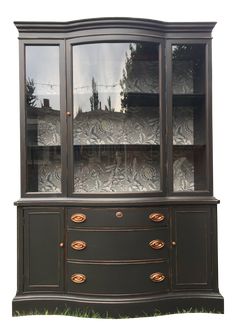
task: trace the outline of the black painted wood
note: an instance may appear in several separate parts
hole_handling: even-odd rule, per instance
[[[119,295],[118,298],[113,297],[106,297],[78,295],[71,295],[65,294],[60,296],[51,294],[17,296],[13,301],[13,315],[18,316],[23,310],[25,314],[35,312],[45,314],[45,308],[48,314],[62,314],[66,312],[69,314],[92,316],[97,313],[99,317],[104,318],[111,317],[116,318],[146,316],[155,314],[159,315],[164,314],[177,313],[193,311],[198,311],[203,312],[203,306],[206,312],[224,313],[224,302],[223,298],[219,293],[207,292],[190,292],[168,293],[156,295],[128,296]]]
[[[119,29],[126,30],[131,28],[137,30],[141,35],[141,32],[146,30],[149,34],[157,33],[164,35],[173,34],[173,35],[181,33],[184,34],[194,34],[203,35],[206,37],[210,37],[211,32],[217,22],[166,22],[154,20],[137,18],[108,17],[106,18],[96,18],[83,20],[64,22],[26,22],[18,21],[14,22],[21,36],[37,36],[38,33],[41,36],[48,33],[55,36],[59,36],[63,33],[65,37],[73,37],[73,32],[83,34],[84,31],[91,30]]]
[[[131,229],[124,231],[109,228],[105,230],[75,230],[69,229],[67,233],[67,259],[94,260],[114,260],[118,261],[127,260],[138,260],[159,259],[168,258],[169,254],[169,233],[167,228],[151,229]],[[74,250],[71,245],[73,241],[83,240],[86,244],[86,248],[82,250]],[[148,244],[153,240],[158,240],[156,239],[163,241],[164,245],[161,249],[155,250]]]
[[[217,219],[216,206],[219,202],[213,195],[212,148],[212,124],[211,33],[215,22],[174,22],[170,23],[145,19],[125,18],[99,18],[69,22],[15,22],[19,31],[20,47],[21,171],[21,199],[14,203],[17,207],[18,238],[17,259],[18,270],[17,283],[17,293],[13,301],[13,315],[20,313],[31,313],[36,310],[44,314],[47,309],[51,313],[68,311],[72,314],[81,309],[81,312],[97,312],[101,317],[142,316],[157,313],[173,313],[186,309],[203,309],[224,313],[224,301],[218,290]],[[129,41],[154,42],[159,43],[159,56],[160,90],[159,94],[161,139],[160,154],[161,192],[126,193],[76,194],[73,191],[73,181],[72,116],[66,116],[66,111],[72,112],[72,46],[81,43],[111,42]],[[57,194],[35,193],[27,193],[26,142],[27,138],[25,130],[25,45],[60,45],[60,98],[62,173],[62,192]],[[194,101],[203,102],[206,111],[205,126],[206,148],[206,189],[193,192],[173,192],[172,155],[172,103],[183,104],[184,98],[186,107]],[[205,44],[206,56],[205,82],[206,94],[205,101],[200,95],[172,96],[171,45],[176,43]],[[166,216],[162,222],[154,223],[147,218],[151,212],[161,212]],[[75,284],[70,280],[73,273],[84,273],[87,278],[83,284]],[[154,272],[162,272],[166,277],[162,283],[153,283],[148,276]],[[83,251],[76,251],[71,248],[71,243],[75,240],[83,240],[88,244]],[[166,245],[160,250],[154,250],[147,244],[154,239],[162,239]],[[71,221],[70,216],[75,213],[84,213],[87,217],[85,222],[78,224]],[[202,167],[196,164],[195,179]],[[116,212],[123,212],[123,218],[116,218]],[[200,161],[196,154],[195,162]]]
[[[92,294],[103,294],[104,296],[122,294],[133,294],[137,295],[143,293],[162,293],[168,291],[169,276],[168,271],[169,267],[167,262],[154,261],[150,262],[146,262],[140,263],[124,263],[120,264],[108,263],[104,264],[92,263],[67,262],[66,288],[68,293],[74,293],[83,294],[87,293]],[[80,284],[76,284],[71,279],[71,275],[80,273],[86,275],[86,281]],[[160,272],[164,274],[166,278],[161,282],[154,282],[149,278],[151,274],[156,272]]]
[[[121,207],[117,208],[95,207],[75,207],[67,209],[67,226],[74,228],[80,228],[107,227],[114,228],[119,227],[123,228],[132,227],[145,227],[156,228],[168,225],[169,215],[168,208],[164,207]],[[81,213],[87,216],[85,222],[79,223],[73,222],[70,217],[77,213]],[[149,215],[153,213],[160,213],[164,215],[164,219],[159,222],[155,222],[149,219]],[[118,212],[122,212],[122,217],[120,218],[116,216]]]
[[[212,258],[210,246],[210,235],[212,223],[211,212],[210,207],[174,207],[174,216],[173,221],[174,225],[173,232],[173,240],[177,243],[173,248],[174,259],[173,268],[174,276],[173,287],[177,289],[184,288],[211,288],[212,286],[211,278],[212,274],[212,264],[211,262]]]
[[[63,242],[63,210],[55,208],[53,209],[46,208],[44,209],[29,209],[24,211],[24,217],[23,221],[24,229],[24,238],[23,242],[24,246],[24,283],[23,287],[24,292],[31,291],[45,290],[56,291],[63,289],[63,269],[64,250],[60,247],[60,243]]]
[[[221,202],[213,197],[175,197],[146,197],[130,198],[124,196],[123,198],[96,198],[92,197],[82,198],[48,198],[22,198],[14,203],[17,206],[22,206],[26,207],[31,206],[44,206],[48,205],[53,206],[79,206],[77,205],[86,206],[112,206],[110,207],[119,206],[155,206],[165,205],[188,204],[196,205],[199,204],[217,204]]]

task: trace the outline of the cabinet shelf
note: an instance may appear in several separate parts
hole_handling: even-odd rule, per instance
[[[77,144],[73,145],[74,148],[85,147],[83,148],[96,147],[102,147],[106,148],[111,147],[118,147],[116,148],[123,147],[136,147],[137,149],[139,148],[152,147],[159,148],[160,146],[160,144]],[[51,150],[55,149],[57,150],[61,148],[61,145],[32,145],[28,146],[28,149],[44,150],[45,149]]]
[[[173,105],[176,106],[189,106],[202,104],[205,100],[205,94],[173,94]]]
[[[198,150],[205,149],[206,145],[204,144],[195,144],[191,145],[173,145],[173,149],[176,150]]]

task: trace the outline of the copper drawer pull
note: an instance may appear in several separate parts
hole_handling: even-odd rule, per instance
[[[85,221],[87,217],[86,216],[85,214],[79,213],[75,213],[77,214],[74,214],[71,216],[71,220],[76,223],[81,223]]]
[[[156,282],[162,282],[165,278],[164,274],[160,272],[156,272],[156,273],[151,274],[149,278],[150,278],[151,281]]]
[[[78,284],[82,283],[86,281],[86,276],[83,274],[73,274],[71,277],[71,281]]]
[[[155,240],[151,240],[153,241],[149,242],[149,246],[152,248],[157,250],[163,248],[165,244],[162,240],[157,239]]]
[[[165,217],[164,214],[160,213],[152,213],[149,215],[149,219],[155,222],[159,222],[163,220],[164,220]]]
[[[71,243],[71,247],[75,250],[81,250],[85,249],[87,245],[86,242],[78,240],[79,241],[74,241]]]

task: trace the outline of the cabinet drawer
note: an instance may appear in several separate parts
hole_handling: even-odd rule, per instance
[[[72,208],[68,208],[67,213],[67,222],[70,227],[75,227],[79,228],[88,227],[130,227],[139,227],[143,226],[156,227],[167,226],[169,216],[168,213],[168,209],[164,207],[149,207],[115,208],[93,208],[95,207],[87,208],[74,207]]]
[[[95,294],[104,294],[108,295],[121,294],[147,293],[156,292],[164,292],[168,291],[169,280],[168,279],[168,265],[166,262],[138,263],[114,264],[88,264],[67,262],[67,288],[68,292]],[[152,281],[150,277],[154,278]]]
[[[159,229],[140,230],[112,231],[90,231],[68,229],[67,252],[68,259],[99,260],[138,260],[149,259],[168,258],[168,228],[161,228]]]

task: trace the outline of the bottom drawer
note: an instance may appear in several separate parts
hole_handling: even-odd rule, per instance
[[[168,275],[168,262],[134,263],[110,264],[87,264],[75,262],[67,262],[67,288],[68,292],[78,293],[99,294],[129,294],[140,293],[163,292],[168,291],[169,278]]]

